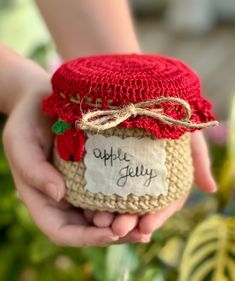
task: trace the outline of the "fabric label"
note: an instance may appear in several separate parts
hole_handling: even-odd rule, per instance
[[[94,135],[89,134],[85,146],[86,151],[84,159],[85,167],[86,165],[85,178],[87,183],[85,189],[95,193],[101,192],[105,195],[110,195],[114,194],[122,196],[125,196],[131,193],[138,196],[147,195],[152,195],[157,196],[161,194],[167,195],[167,184],[166,180],[167,174],[167,169],[165,163],[166,156],[165,147],[165,140],[157,139],[153,140],[147,137],[139,139],[132,137],[128,137],[124,139],[116,136],[106,137],[98,134]]]

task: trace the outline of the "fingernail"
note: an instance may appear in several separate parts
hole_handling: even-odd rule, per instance
[[[214,189],[210,192],[215,193],[219,190],[216,188]]]
[[[50,183],[46,185],[46,190],[49,196],[53,199],[58,202],[63,198],[63,194],[60,189],[57,185],[53,183]]]
[[[115,241],[121,238],[120,237],[120,236],[115,234],[115,232],[114,234],[112,230],[112,235],[109,236],[111,240]]]
[[[121,237],[117,236],[113,236],[112,238],[111,236],[112,241],[116,241]]]
[[[140,244],[141,243],[145,244],[150,243],[151,239],[145,239],[141,240]]]
[[[212,185],[211,192],[217,192],[218,188],[216,183],[214,179],[212,179]]]
[[[110,237],[105,237],[102,242],[108,244],[116,241],[120,239],[120,237],[116,236],[108,236]]]
[[[142,236],[141,243],[149,243],[151,240],[151,235],[149,238],[149,235],[145,237],[143,237]]]

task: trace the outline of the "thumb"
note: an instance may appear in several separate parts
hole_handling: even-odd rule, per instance
[[[37,142],[30,141],[25,139],[18,139],[16,140],[11,140],[9,145],[6,144],[6,149],[7,155],[13,174],[17,174],[19,178],[23,182],[38,189],[45,194],[57,201],[59,201],[64,197],[65,193],[65,186],[62,177],[58,171],[47,160],[45,154],[43,150]]]
[[[210,159],[208,150],[206,142],[202,133],[198,131],[192,134],[191,145],[192,151],[192,155],[195,172],[194,173],[195,178],[195,182],[201,189],[202,190],[206,192],[215,192],[217,189],[216,183],[212,175],[210,165]]]

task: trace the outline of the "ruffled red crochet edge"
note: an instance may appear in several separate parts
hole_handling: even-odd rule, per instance
[[[61,158],[67,161],[80,161],[83,155],[85,142],[85,135],[83,131],[75,128],[75,122],[80,119],[82,115],[80,106],[78,104],[72,103],[67,99],[54,92],[48,98],[43,100],[42,103],[43,112],[55,120],[60,119],[70,124],[73,128],[68,130],[62,135],[57,135],[56,138],[58,152]],[[162,139],[177,139],[185,133],[195,131],[195,129],[178,126],[174,126],[168,125],[149,117],[140,117],[136,118],[131,118],[119,124],[120,127],[129,128],[138,128],[143,129],[150,133],[157,138]],[[215,116],[211,112],[212,104],[202,97],[200,100],[190,101],[190,105],[192,109],[192,114],[191,121],[195,123],[202,123],[215,120]],[[185,113],[183,108],[178,108],[178,110],[173,109],[165,104],[163,106],[164,111],[167,115],[177,119]],[[89,111],[95,109],[85,104],[83,106],[83,112]]]

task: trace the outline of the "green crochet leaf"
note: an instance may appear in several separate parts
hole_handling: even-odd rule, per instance
[[[72,128],[72,126],[62,120],[58,120],[53,124],[52,129],[53,133],[56,134],[64,134],[65,131]]]

